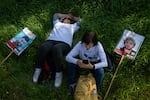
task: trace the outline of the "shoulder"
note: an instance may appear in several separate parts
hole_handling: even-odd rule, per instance
[[[100,51],[104,51],[104,49],[101,43],[101,42],[98,41],[96,45],[94,47]]]
[[[102,47],[102,43],[99,41],[98,41],[96,46],[101,47]]]
[[[76,46],[75,44],[74,48],[79,48],[79,49],[83,48],[84,45],[83,44],[80,40],[77,44],[76,42]]]
[[[102,45],[100,41],[97,42],[98,45]]]
[[[81,46],[82,44],[82,42],[80,41],[75,45]]]
[[[59,22],[62,22],[58,19],[54,19],[53,22],[53,24],[55,24]]]

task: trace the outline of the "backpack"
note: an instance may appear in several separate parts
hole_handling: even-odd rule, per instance
[[[92,74],[91,73],[87,75],[80,75],[80,76],[77,83],[74,94],[74,100],[99,100],[98,97],[99,97],[97,92],[96,83],[94,78]]]
[[[108,64],[108,66],[103,68],[105,69],[103,70],[110,72],[112,72],[114,67],[113,66],[113,56],[109,53],[106,51],[105,52]]]
[[[108,61],[108,66],[103,68],[105,69],[104,70],[108,72],[112,72],[113,70],[113,55],[111,54],[103,47],[104,51],[106,55],[107,63]]]
[[[42,83],[46,81],[53,80],[55,79],[55,73],[56,71],[54,67],[50,67],[53,65],[47,61],[49,60],[45,60],[44,66],[42,68],[41,74],[40,74],[38,82],[41,83],[42,81]]]
[[[52,71],[51,73],[51,69],[50,69],[48,64],[47,61],[45,61],[44,66],[43,66],[41,74],[40,74],[38,82],[39,82],[39,83],[43,81],[48,80],[48,79],[51,75]]]

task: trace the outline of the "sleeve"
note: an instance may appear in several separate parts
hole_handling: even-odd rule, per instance
[[[53,24],[57,24],[55,23],[60,22],[59,18],[58,14],[59,16],[59,13],[55,13],[53,16]]]
[[[73,25],[73,27],[75,32],[79,30],[80,26],[80,24],[82,20],[80,17],[77,17],[75,21],[76,21]]]
[[[95,68],[96,69],[104,67],[107,67],[108,65],[108,64],[105,52],[101,43],[99,41],[98,44],[98,56],[100,57],[101,61],[101,62],[94,64]]]
[[[80,40],[67,55],[66,57],[66,61],[74,64],[77,64],[77,61],[80,60],[75,57],[79,55],[79,51],[81,44]]]
[[[78,31],[80,27],[77,23],[74,23],[73,26],[74,32]]]
[[[82,20],[80,17],[77,17],[75,21],[76,21],[77,25],[81,25],[80,24]]]

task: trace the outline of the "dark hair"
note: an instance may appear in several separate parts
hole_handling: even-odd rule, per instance
[[[89,42],[93,42],[94,45],[97,45],[98,41],[98,39],[96,33],[91,31],[87,31],[83,34],[82,38],[81,42],[82,40],[82,44],[83,43],[89,44]],[[93,36],[89,34],[91,34],[92,32]]]
[[[66,18],[61,19],[62,24],[63,23],[65,19],[69,19],[70,20],[70,24],[73,24],[75,21],[73,19],[69,18],[64,17]]]

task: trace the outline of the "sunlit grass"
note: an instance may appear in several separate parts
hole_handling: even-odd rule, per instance
[[[6,0],[2,3],[0,3],[0,61],[1,61],[9,54],[10,50],[5,44],[8,40],[21,31],[24,27],[28,27],[37,37],[33,42],[19,57],[14,54],[10,56],[0,69],[0,100],[64,100],[71,100],[72,96],[68,96],[69,92],[68,85],[68,78],[66,74],[66,67],[64,67],[63,83],[60,88],[54,88],[54,81],[52,80],[47,83],[37,84],[32,84],[32,76],[34,67],[34,63],[36,58],[36,51],[39,46],[47,37],[52,28],[52,15],[57,12],[67,13],[70,12],[84,19],[81,24],[81,28],[74,37],[73,45],[79,41],[81,37],[85,30],[90,30],[95,31],[98,35],[99,39],[102,43],[106,50],[113,54],[113,50],[121,36],[124,29],[128,29],[136,32],[140,34],[145,36],[145,40],[134,62],[129,60],[130,59],[125,59],[121,65],[113,84],[111,88],[107,100],[149,100],[150,96],[150,57],[149,59],[150,53],[149,51],[150,47],[150,37],[149,33],[150,29],[150,15],[149,13],[150,9],[149,5],[148,0],[120,0],[100,0],[99,2],[88,0],[77,0],[75,1],[71,0],[61,1],[63,0],[57,1],[43,0],[39,1],[35,0],[28,0],[24,1],[20,0]],[[109,85],[115,69],[112,73],[106,72],[101,91],[103,98],[106,92]],[[120,59],[120,55],[115,58],[114,66],[116,67]]]

